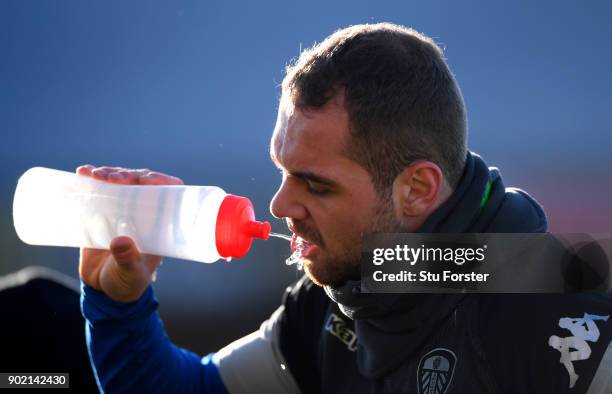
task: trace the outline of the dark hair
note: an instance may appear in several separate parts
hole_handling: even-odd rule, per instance
[[[422,159],[436,163],[441,169],[451,187],[455,188],[462,175],[466,157],[467,120],[461,92],[443,57],[443,53],[433,40],[409,28],[388,23],[353,26],[337,31],[320,43],[302,52],[295,63],[288,66],[283,83],[283,94],[288,94],[296,108],[320,108],[339,92],[344,92],[344,103],[348,113],[351,136],[347,144],[346,155],[370,172],[377,191],[382,194],[388,194],[397,175],[413,161]]]

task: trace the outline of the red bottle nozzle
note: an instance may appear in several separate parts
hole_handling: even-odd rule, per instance
[[[250,221],[246,224],[245,228],[246,234],[252,237],[264,240],[268,240],[271,230],[271,226],[269,222]]]
[[[255,220],[253,205],[248,198],[232,195],[227,195],[222,202],[218,213],[215,234],[217,251],[221,257],[228,258],[236,258],[243,257],[249,250],[254,238],[268,240],[271,227],[268,222],[260,222]]]

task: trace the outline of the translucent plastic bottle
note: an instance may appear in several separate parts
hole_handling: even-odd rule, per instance
[[[247,253],[254,238],[268,239],[270,230],[270,223],[255,221],[252,203],[247,198],[227,194],[219,187],[172,185],[165,186],[141,185],[120,185],[96,180],[68,172],[39,167],[35,167],[25,172],[18,181],[13,204],[13,218],[16,231],[20,239],[27,244],[108,249],[112,238],[121,235],[127,235],[133,239],[141,252],[204,262],[214,262],[221,258],[242,257]]]

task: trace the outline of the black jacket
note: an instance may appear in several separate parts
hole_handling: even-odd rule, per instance
[[[602,360],[612,338],[612,296],[604,294],[559,295],[492,295],[361,294],[359,281],[350,281],[340,288],[319,288],[304,277],[286,291],[280,332],[280,349],[298,386],[305,393],[582,393],[587,392],[600,365],[597,385],[602,377],[612,379]],[[547,220],[541,206],[523,190],[505,187],[497,169],[488,167],[479,156],[470,152],[462,179],[452,196],[429,217],[419,232],[457,233],[461,232],[530,233],[547,231]],[[612,349],[605,358],[612,359]]]

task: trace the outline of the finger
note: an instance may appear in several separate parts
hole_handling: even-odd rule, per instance
[[[94,166],[90,164],[85,164],[87,165],[82,165],[78,167],[77,166],[76,173],[79,175],[87,176],[91,176],[91,173],[95,167]]]
[[[80,248],[79,269],[79,274],[82,280],[91,287],[100,290],[101,288],[99,278],[99,273],[102,267],[99,261],[102,261],[105,255],[109,255],[109,251],[105,250],[86,248]]]
[[[183,181],[179,178],[158,172],[151,171],[143,176],[139,177],[139,183],[143,185],[184,185]]]
[[[119,171],[113,172],[109,174],[107,180],[112,183],[123,184],[127,185],[132,184],[138,184],[138,177],[133,175],[127,170],[123,170]]]
[[[113,257],[120,267],[130,269],[137,265],[141,262],[142,257],[135,244],[132,239],[126,236],[121,236],[114,238],[111,242],[110,249]]]
[[[120,167],[107,167],[100,170],[102,175],[106,174],[106,180],[113,181],[114,179],[119,180],[123,183],[132,184],[139,184],[139,178],[151,172],[149,169],[128,169]]]
[[[106,181],[110,173],[115,172],[121,170],[121,168],[117,167],[101,166],[103,167],[98,167],[93,169],[91,173],[93,178],[97,180],[102,180]]]
[[[100,169],[100,176],[105,180],[109,182],[123,184],[139,184],[139,178],[149,173],[151,171],[147,169],[128,169],[120,167],[106,167]]]
[[[126,184],[138,183],[137,181],[138,177],[150,171],[148,170],[138,170],[128,169],[121,167],[101,166],[103,167],[94,168],[92,171],[92,175],[96,180],[109,181],[109,182],[118,181],[121,183],[128,183]],[[117,173],[121,175],[112,175]]]

